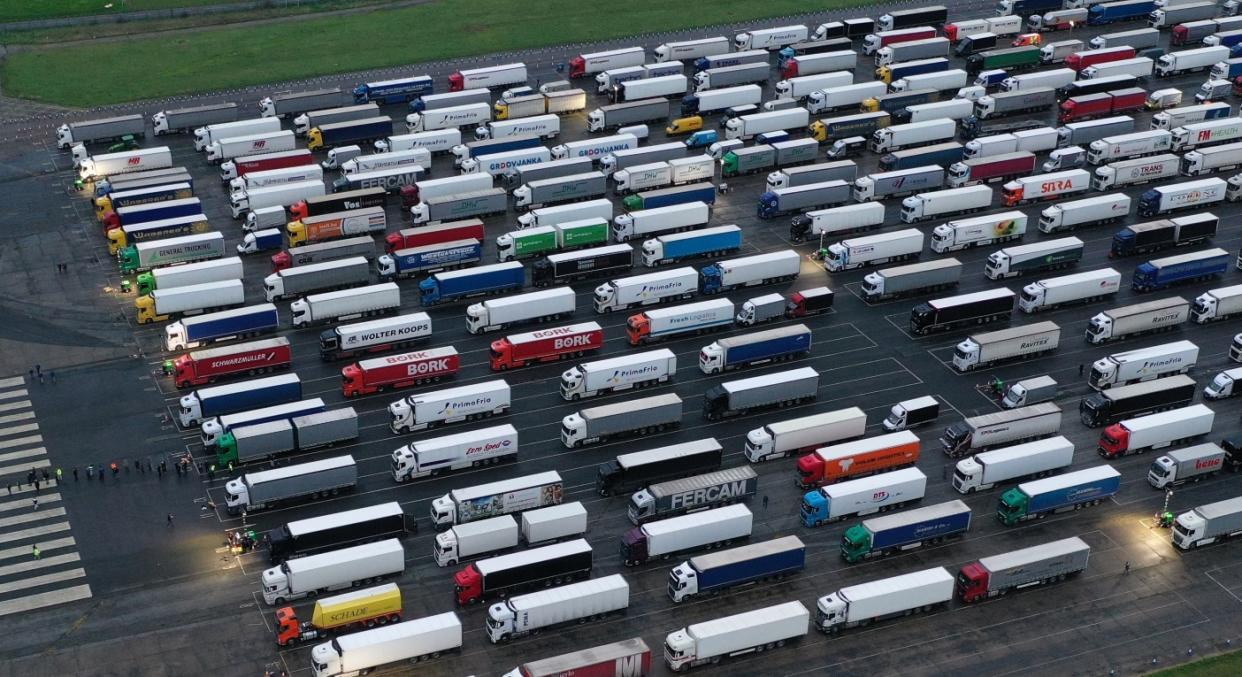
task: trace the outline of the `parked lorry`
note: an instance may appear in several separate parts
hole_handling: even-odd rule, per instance
[[[1174,545],[1183,550],[1188,550],[1209,545],[1218,541],[1223,541],[1242,533],[1242,497],[1237,497],[1199,506],[1180,515],[1175,519],[1172,538]]]
[[[1097,344],[1139,334],[1172,329],[1187,321],[1191,304],[1181,297],[1170,297],[1164,299],[1118,308],[1102,312],[1092,317],[1087,328],[1087,338],[1089,342]]]
[[[1097,390],[1103,390],[1116,385],[1123,385],[1186,372],[1195,365],[1199,352],[1198,346],[1192,342],[1183,340],[1109,355],[1094,362],[1088,377],[1088,385]]]
[[[1009,444],[1018,443],[1050,436],[1059,431],[1062,415],[1061,410],[1055,403],[1045,402],[1024,407],[966,418],[962,421],[948,426],[940,439],[941,447],[950,458],[959,458],[967,454]]]
[[[865,275],[861,290],[865,301],[873,303],[900,296],[936,290],[954,286],[960,280],[962,264],[956,259],[948,258],[939,260],[884,269]]]
[[[231,338],[243,338],[263,333],[276,331],[278,316],[276,308],[270,304],[261,304],[256,306],[252,306],[191,317],[169,324],[165,328],[165,349],[169,351],[194,348],[201,345]]]
[[[1225,201],[1227,183],[1221,178],[1208,178],[1156,187],[1144,192],[1138,202],[1137,212],[1140,217],[1148,217],[1185,209],[1205,207]]]
[[[561,442],[569,449],[615,437],[657,431],[680,424],[682,412],[682,399],[676,395],[669,393],[585,409],[562,418]]]
[[[954,350],[953,365],[956,369],[963,372],[1014,359],[1032,359],[1052,351],[1058,347],[1061,329],[1056,323],[1046,321],[1018,327],[971,335],[957,345]]]
[[[395,311],[400,306],[400,293],[396,284],[390,282],[342,290],[310,295],[294,301],[290,306],[294,327],[334,321],[345,320],[377,314],[384,314]]]
[[[1097,450],[1103,456],[1110,459],[1193,440],[1210,433],[1214,420],[1214,411],[1200,404],[1124,420],[1109,426],[1101,434]]]
[[[419,430],[448,423],[477,419],[505,413],[509,409],[511,401],[510,387],[503,379],[497,379],[454,388],[450,388],[407,396],[390,404],[388,410],[391,418],[390,427],[394,434]]]
[[[694,557],[670,569],[669,596],[676,604],[699,594],[709,593],[714,594],[729,588],[773,578],[781,578],[801,570],[805,564],[805,545],[795,536],[788,536],[759,543],[739,547],[717,553]]]
[[[598,618],[627,608],[629,603],[629,585],[620,574],[566,585],[543,591],[516,596],[490,606],[486,624],[489,640],[498,644],[538,631],[574,622],[583,622],[589,618]]]
[[[565,284],[584,279],[609,276],[627,272],[633,267],[633,249],[627,244],[617,244],[567,252],[550,254],[534,261],[532,273],[532,284],[537,287],[543,287],[559,284]]]
[[[841,271],[868,265],[875,265],[919,257],[923,247],[923,235],[921,231],[911,228],[877,235],[846,239],[828,246],[823,256],[824,266],[830,271]]]
[[[655,519],[667,518],[715,508],[723,505],[746,500],[756,493],[758,480],[755,471],[748,466],[717,471],[680,479],[676,479],[650,484],[634,493],[630,498],[628,514],[631,521],[638,526]]]
[[[931,248],[934,252],[941,253],[960,250],[972,247],[1019,239],[1025,235],[1028,218],[1022,211],[1009,211],[993,215],[956,220],[939,225],[933,230]]]
[[[1036,165],[1035,155],[1028,151],[1020,151],[970,159],[953,163],[949,166],[948,177],[948,185],[955,188],[999,180],[1005,182],[1033,173]]]
[[[726,382],[712,387],[704,394],[703,415],[707,420],[718,420],[725,417],[741,415],[756,410],[779,406],[786,406],[816,399],[820,375],[811,367],[802,367],[749,378]]]
[[[617,390],[645,387],[652,384],[665,382],[676,373],[676,359],[671,350],[662,349],[580,364],[566,371],[561,375],[560,392],[562,398],[571,401]]]
[[[971,521],[971,509],[959,499],[892,515],[868,519],[847,529],[841,541],[841,555],[849,564],[918,547],[925,543],[935,543],[964,534],[969,529]]]
[[[120,249],[117,254],[120,271],[124,274],[145,272],[159,267],[203,261],[221,258],[224,254],[223,235],[217,231],[147,241],[141,241]]]
[[[1091,181],[1092,188],[1099,191],[1120,188],[1130,185],[1137,185],[1170,178],[1177,177],[1182,160],[1178,156],[1168,153],[1154,155],[1115,162],[1097,168]]]
[[[1164,289],[1174,285],[1208,279],[1220,276],[1228,271],[1231,255],[1218,247],[1203,251],[1151,260],[1138,266],[1132,278],[1132,289],[1139,292],[1144,292]]]
[[[685,334],[695,334],[719,329],[733,325],[736,309],[732,301],[724,298],[650,310],[631,316],[626,323],[627,336],[630,344],[636,346],[658,341]],[[784,302],[783,296],[781,303],[783,309]]]
[[[647,675],[651,667],[651,651],[640,637],[540,660],[526,662],[506,673],[503,677],[551,677],[555,675],[570,674],[586,677],[607,677],[624,674]]]
[[[229,279],[221,281],[203,283],[156,290],[135,300],[136,320],[138,324],[143,324],[230,307],[244,304],[244,289],[240,279]]]
[[[934,396],[922,396],[896,403],[890,409],[889,413],[881,423],[885,430],[892,432],[898,432],[930,423],[939,417],[940,403]]]
[[[933,300],[917,305],[911,311],[909,326],[912,332],[919,335],[925,335],[932,332],[943,331],[970,324],[981,324],[1009,317],[1012,311],[1016,296],[1011,290],[1000,288]]]
[[[1069,467],[1073,459],[1074,445],[1062,435],[980,453],[966,458],[956,464],[952,482],[954,489],[960,493],[965,494],[988,490],[997,484],[1051,475]]]
[[[1116,494],[1120,487],[1120,473],[1111,466],[1103,465],[1023,483],[1004,492],[1000,498],[996,514],[1003,525],[1012,526],[1029,519],[1041,519],[1049,514],[1080,509],[1097,504]]]
[[[227,511],[232,515],[243,511],[252,512],[280,503],[303,499],[314,499],[350,490],[356,485],[357,471],[352,456],[346,455],[283,467],[278,469],[244,474],[227,482],[225,487]],[[292,586],[284,588],[265,576],[264,594],[269,604],[281,604],[297,592],[308,593],[323,586],[300,588]],[[398,554],[398,568],[392,574],[404,569],[403,556]],[[313,558],[304,558],[290,562],[306,562]]]
[[[570,356],[580,356],[588,352],[598,351],[603,346],[603,335],[598,323],[588,322],[512,335],[491,343],[491,369],[498,370],[517,368],[535,362],[554,361]]]
[[[446,470],[458,470],[477,465],[482,465],[510,460],[516,457],[518,446],[517,431],[510,425],[506,424],[476,430],[468,433],[462,433],[409,443],[393,451],[391,466],[394,480],[400,483],[414,478],[433,475]]]
[[[811,343],[811,331],[803,325],[798,324],[760,332],[723,339],[706,346],[699,353],[699,367],[704,373],[712,374],[736,368],[769,362],[780,361],[807,354]]]
[[[93,181],[126,174],[167,168],[172,166],[170,149],[166,146],[151,148],[142,148],[89,156],[83,155],[77,163],[77,177],[79,181]]]
[[[699,273],[690,267],[682,267],[659,272],[613,279],[600,285],[595,289],[594,309],[597,314],[627,309],[636,305],[647,305],[692,297],[699,289]],[[640,212],[646,214],[651,212]]]
[[[902,199],[900,218],[903,223],[916,223],[930,218],[950,216],[987,209],[991,204],[993,192],[990,186],[975,185],[921,193]]]
[[[1227,453],[1218,445],[1211,443],[1205,443],[1182,449],[1176,449],[1156,459],[1148,471],[1147,477],[1149,484],[1158,489],[1182,484],[1188,481],[1196,482],[1214,475],[1223,468]]]
[[[1084,303],[1098,300],[1117,293],[1121,283],[1121,274],[1110,267],[1085,272],[1041,280],[1027,285],[1023,288],[1019,302],[1019,309],[1027,313],[1036,313],[1070,304]]]
[[[1086,568],[1091,548],[1077,536],[981,559],[961,568],[956,586],[956,593],[966,604],[1005,594],[1009,591],[1058,581],[1081,572]]]
[[[806,527],[816,527],[855,515],[861,516],[894,509],[923,499],[927,478],[918,468],[909,467],[902,469],[834,484],[817,489],[804,495],[800,511],[800,521]]]
[[[275,613],[276,635],[277,644],[282,647],[357,630],[378,624],[399,623],[402,615],[402,602],[400,588],[394,583],[388,583],[356,591],[326,597],[316,601],[310,623],[302,623],[291,606],[279,608]]]
[[[139,114],[66,123],[59,126],[56,133],[58,149],[66,149],[77,144],[86,144],[117,139],[130,135],[140,137],[145,136],[145,118]]]
[[[703,294],[714,294],[727,292],[738,288],[762,284],[769,284],[791,280],[798,276],[800,267],[800,257],[794,250],[784,250],[769,253],[718,261],[703,268],[699,274],[700,278],[699,287]]]
[[[432,520],[438,531],[442,531],[456,524],[463,524],[501,515],[509,515],[560,504],[562,500],[563,483],[559,475],[554,470],[456,490],[432,500],[430,508]]]
[[[251,424],[232,426],[217,439],[215,456],[217,464],[224,467],[274,459],[279,456],[295,452],[307,451],[344,441],[356,439],[358,435],[357,415],[351,407],[329,411],[323,411]]]
[[[805,108],[793,108],[784,110],[750,114],[728,120],[725,125],[725,139],[749,139],[758,134],[779,130],[800,129],[805,128],[809,123],[809,111]]]
[[[291,364],[291,356],[288,338],[279,337],[219,348],[194,351],[178,356],[174,361],[174,382],[178,388],[206,385],[221,379],[243,375],[254,375],[286,368]]]
[[[339,326],[322,332],[319,339],[320,357],[325,361],[332,361],[372,352],[396,350],[407,347],[431,337],[431,319],[424,313],[411,313],[395,317]]]
[[[663,235],[645,241],[643,245],[643,264],[648,267],[656,267],[690,258],[731,253],[740,249],[742,240],[740,228],[734,224],[693,231]]]
[[[797,484],[801,489],[820,487],[889,471],[913,466],[920,456],[920,443],[918,437],[907,430],[848,442],[843,435],[837,435],[833,441],[839,442],[823,446],[797,460]]]
[[[630,529],[621,537],[621,556],[623,564],[628,567],[637,566],[658,557],[665,558],[674,554],[707,548],[746,538],[751,534],[753,517],[750,510],[743,504],[735,504],[696,513],[650,522]]]
[[[519,289],[525,284],[525,269],[519,261],[508,262],[460,270],[434,273],[420,282],[419,288],[421,304],[426,307],[446,302],[451,302],[474,296],[499,294]]]
[[[794,217],[791,221],[790,232],[790,240],[796,243],[803,242],[812,237],[821,237],[828,234],[842,234],[870,230],[880,227],[884,220],[884,205],[878,201],[810,211]]]
[[[1034,175],[1018,178],[1003,185],[1002,204],[1007,207],[1011,207],[1038,200],[1061,199],[1075,194],[1084,192],[1090,188],[1091,174],[1081,168],[1064,171]]]
[[[678,672],[706,663],[717,663],[720,659],[782,645],[787,641],[794,641],[806,634],[809,628],[810,613],[799,601],[775,605],[687,626],[668,635],[665,640],[665,661],[671,670]]]
[[[943,566],[842,588],[831,594],[818,598],[816,606],[815,627],[827,635],[846,629],[945,605],[953,596],[954,578]]]
[[[582,536],[587,528],[587,513],[580,501],[527,511],[521,514],[521,527],[512,515],[504,515],[458,525],[437,534],[433,548],[433,556],[440,567],[454,565],[459,561],[513,548],[521,544],[531,545]]]
[[[599,464],[596,479],[596,491],[603,496],[629,491],[656,481],[669,480],[687,476],[701,471],[718,470],[722,459],[722,446],[713,438],[705,438],[691,442],[637,452],[618,455],[615,460]]]

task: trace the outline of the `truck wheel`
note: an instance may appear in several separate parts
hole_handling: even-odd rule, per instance
[[[286,599],[282,597],[276,597],[275,601],[277,605],[281,605],[286,603]]]

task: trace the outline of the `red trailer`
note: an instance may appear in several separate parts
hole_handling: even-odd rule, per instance
[[[1147,91],[1137,87],[1100,93],[1072,97],[1061,104],[1057,119],[1061,124],[1108,116],[1143,109],[1147,96]]]
[[[792,318],[800,318],[826,311],[833,306],[834,294],[832,290],[825,286],[795,292],[790,296],[786,306],[786,316]]]
[[[304,149],[294,150],[261,155],[246,156],[233,160],[237,177],[243,177],[252,172],[265,171],[314,164],[314,159],[311,151]]]
[[[494,341],[491,345],[490,362],[492,370],[499,371],[521,367],[534,362],[544,362],[560,360],[568,356],[580,357],[586,353],[600,350],[603,346],[604,338],[602,329],[597,322],[582,323],[512,335]]]
[[[291,363],[291,350],[289,340],[283,336],[211,349],[192,351],[175,359],[173,366],[176,387],[181,388],[210,384],[222,378],[255,375],[288,368]]]
[[[1016,177],[1036,173],[1036,155],[1028,151],[1020,151],[972,159],[960,163],[965,169],[965,174],[960,174],[956,164],[950,167],[951,177],[951,186],[960,187],[998,180],[1006,181]]]
[[[360,361],[342,369],[342,391],[345,397],[354,397],[436,381],[456,373],[460,367],[460,357],[454,347],[449,346],[393,355]]]
[[[932,27],[910,27],[907,28],[881,32],[876,34],[880,40],[879,46],[882,47],[903,42],[928,39],[937,37],[936,29]]]
[[[524,663],[511,673],[524,677],[630,677],[642,677],[649,674],[651,669],[651,651],[642,639],[638,637],[536,661]]]
[[[1065,66],[1079,72],[1092,65],[1126,59],[1135,58],[1136,52],[1132,47],[1118,46],[1072,53],[1066,58]]]
[[[402,229],[397,233],[387,235],[385,239],[385,250],[389,255],[401,249],[441,244],[461,240],[471,239],[484,241],[484,225],[480,219],[473,218],[428,226]]]

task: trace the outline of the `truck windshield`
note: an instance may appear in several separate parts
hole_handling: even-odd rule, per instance
[[[1148,473],[1158,477],[1167,477],[1169,473],[1169,469],[1165,468],[1157,461],[1152,464]]]
[[[572,432],[570,428],[562,423],[561,431],[562,435],[566,440],[572,437]]]
[[[1191,533],[1179,522],[1175,521],[1173,527],[1174,532],[1179,535],[1184,537],[1188,537]]]
[[[498,360],[503,356],[494,346],[489,349],[490,358],[494,360]]]
[[[1036,298],[1034,295],[1025,290],[1023,290],[1020,295],[1022,301],[1026,302],[1031,303],[1035,302]]]
[[[968,353],[960,347],[956,347],[954,351],[954,357],[959,358],[963,360],[967,359]]]
[[[1107,432],[1104,432],[1101,437],[1101,441],[1109,445],[1118,445],[1118,440]]]
[[[815,508],[808,502],[804,499],[801,503],[801,511],[806,514],[814,514]]]
[[[502,623],[496,619],[492,618],[490,614],[489,614],[485,621],[488,627],[495,629],[500,629]]]

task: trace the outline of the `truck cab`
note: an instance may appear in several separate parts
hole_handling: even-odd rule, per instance
[[[1087,155],[1084,149],[1076,145],[1054,150],[1049,154],[1049,158],[1042,166],[1042,171],[1046,173],[1056,171],[1068,170],[1081,167],[1086,163]]]
[[[465,605],[482,598],[483,594],[483,579],[475,565],[471,564],[454,574],[454,588],[458,605]]]
[[[728,107],[719,122],[719,126],[723,128],[730,120],[746,115],[760,112],[760,107],[752,103]]]
[[[833,159],[844,159],[855,156],[865,148],[867,142],[866,138],[859,136],[854,136],[836,140],[826,152],[827,157]]]
[[[957,595],[965,602],[972,602],[988,597],[988,573],[979,562],[972,562],[961,569],[956,580]]]
[[[902,401],[893,406],[888,416],[884,419],[883,424],[886,431],[895,432],[918,426],[935,420],[938,416],[940,404],[934,396],[924,396],[918,398]]]
[[[1057,393],[1058,383],[1048,375],[1034,378],[1026,379],[1010,385],[1001,401],[1002,406],[1010,409],[1052,400]]]
[[[1194,96],[1196,104],[1201,104],[1225,99],[1232,94],[1233,86],[1228,80],[1214,79],[1210,79],[1203,83]]]
[[[997,507],[997,516],[1003,525],[1012,526],[1023,520],[1028,511],[1029,497],[1016,487],[1003,492]]]
[[[621,538],[620,551],[621,559],[626,566],[633,566],[648,560],[648,541],[641,527],[636,527],[627,531]]]
[[[799,318],[822,313],[833,306],[834,294],[832,290],[824,286],[794,292],[786,303],[785,316],[789,318]]]
[[[839,592],[834,593],[818,598],[816,605],[816,614],[815,627],[825,633],[834,632],[837,626],[845,623],[847,619],[848,603],[840,597]]]
[[[506,603],[497,603],[490,606],[487,612],[486,629],[490,640],[494,643],[500,643],[508,640],[515,632],[515,613]]]
[[[1204,398],[1211,400],[1225,399],[1242,393],[1242,387],[1238,386],[1242,378],[1242,368],[1235,368],[1219,372],[1204,389]]]
[[[810,527],[819,526],[826,523],[829,513],[829,503],[827,499],[818,489],[804,494],[800,509],[800,518],[803,525]],[[809,475],[802,465],[802,461],[809,458],[809,456],[800,457],[798,471],[801,478]]]
[[[787,300],[780,294],[774,293],[752,298],[744,302],[735,319],[738,324],[744,326],[752,326],[770,321],[785,315]]]
[[[690,565],[689,561],[685,561],[670,570],[668,584],[668,593],[673,602],[679,603],[687,597],[692,596],[698,593],[698,581],[697,572]]]

